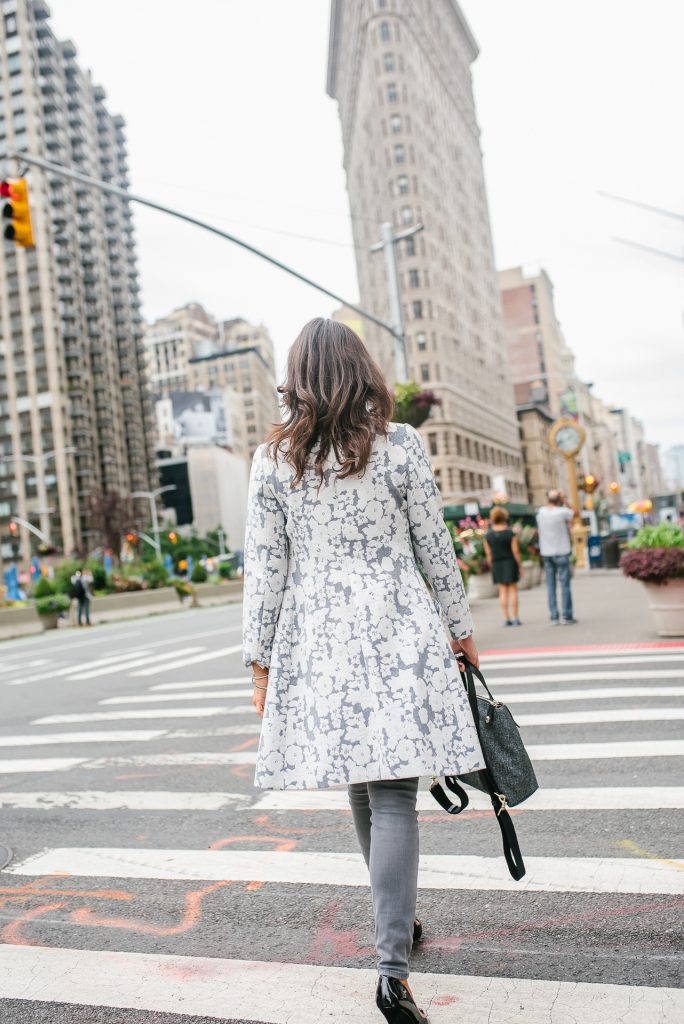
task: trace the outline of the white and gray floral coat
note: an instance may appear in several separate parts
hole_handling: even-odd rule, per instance
[[[461,773],[484,767],[471,713],[444,625],[457,640],[472,633],[472,621],[450,535],[443,519],[439,493],[422,439],[413,427],[391,423],[386,438],[378,435],[364,475],[338,479],[331,458],[319,490],[319,473],[310,468],[296,487],[290,488],[294,470],[281,458],[273,462],[262,445],[255,454],[251,474],[245,547],[244,662],[271,666],[256,772],[256,786],[273,789],[315,789],[363,781]],[[431,584],[430,595],[418,566]]]

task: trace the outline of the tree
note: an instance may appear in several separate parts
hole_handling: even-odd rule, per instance
[[[120,551],[122,535],[134,525],[133,503],[130,497],[115,490],[104,491],[100,490],[94,490],[86,497],[85,506],[86,515],[93,530],[98,533],[101,544],[114,552],[117,557]]]

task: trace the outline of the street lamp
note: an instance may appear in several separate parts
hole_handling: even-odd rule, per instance
[[[159,539],[159,528],[156,502],[156,498],[163,493],[170,491],[177,490],[176,485],[165,485],[153,491],[139,491],[131,493],[131,498],[144,498],[149,499],[152,525],[152,535],[159,560],[161,561],[161,547]]]
[[[4,456],[0,457],[0,462],[29,462],[38,468],[36,473],[38,497],[40,505],[38,511],[40,518],[40,526],[47,545],[51,544],[49,516],[54,510],[47,507],[47,499],[44,468],[47,462],[61,454],[76,454],[78,450],[75,446],[64,446],[39,455],[28,454]]]

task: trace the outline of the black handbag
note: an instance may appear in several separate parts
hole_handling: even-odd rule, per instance
[[[517,881],[525,875],[525,868],[513,823],[507,809],[516,806],[528,798],[539,788],[532,765],[511,712],[505,705],[494,698],[481,672],[465,660],[463,673],[464,683],[473,715],[485,762],[485,769],[445,778],[445,785],[459,800],[460,804],[454,802],[435,777],[430,788],[433,797],[449,814],[459,814],[469,805],[469,798],[462,784],[468,785],[487,793],[491,800],[502,835],[504,855],[511,875]],[[482,684],[488,696],[481,696],[476,691],[475,677]]]

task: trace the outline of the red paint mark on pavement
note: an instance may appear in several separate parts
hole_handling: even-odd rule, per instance
[[[237,752],[253,747],[257,746],[259,742],[259,735],[251,738],[236,746],[230,748],[230,752]]]
[[[252,775],[254,771],[254,765],[245,764],[243,765],[238,765],[234,766],[229,769],[230,774],[241,779],[244,779]]]
[[[359,947],[356,929],[346,930],[336,930],[335,921],[340,908],[340,903],[333,901],[329,905],[316,931],[313,942],[307,954],[306,962],[321,963],[335,963],[341,957],[350,957],[355,958],[373,955],[375,951],[374,947]]]
[[[223,880],[207,886],[203,889],[187,893],[184,900],[185,906],[182,918],[178,924],[167,926],[156,925],[140,920],[110,917],[96,914],[93,910],[86,908],[72,911],[68,918],[73,922],[83,926],[94,927],[117,928],[141,934],[161,936],[172,936],[181,934],[192,929],[202,920],[202,902],[205,896],[217,890],[233,883],[229,880]]]
[[[452,1005],[458,1002],[460,997],[453,995],[443,994],[442,996],[437,996],[431,1001],[431,1005],[440,1006],[445,1006]]]
[[[480,652],[481,656],[494,658],[520,654],[534,654],[576,652],[588,652],[597,651],[601,652],[660,649],[684,649],[684,644],[680,641],[662,641],[660,642],[632,642],[620,644],[611,643],[607,644],[563,645],[556,645],[521,648],[502,648],[492,649]]]
[[[54,910],[62,908],[64,904],[60,902],[56,903],[44,904],[26,911],[14,921],[7,925],[0,934],[4,943],[11,944],[31,946],[43,945],[26,938],[23,933],[23,925]]]
[[[289,852],[295,849],[300,841],[296,839],[285,839],[279,836],[249,835],[241,835],[217,840],[211,844],[208,848],[212,850],[219,850],[226,846],[241,842],[265,842],[274,844],[274,849],[278,852]]]

